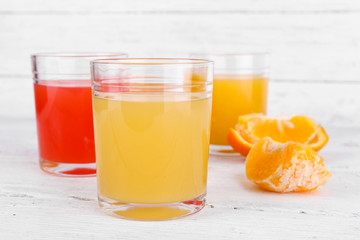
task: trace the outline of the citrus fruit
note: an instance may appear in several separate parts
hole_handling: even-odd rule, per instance
[[[233,148],[236,151],[245,156],[247,155],[253,145],[260,139],[264,137],[270,137],[274,140],[281,143],[292,141],[302,143],[307,145],[316,151],[320,150],[328,141],[328,137],[324,129],[311,118],[307,116],[301,115],[290,117],[269,117],[262,114],[247,114],[239,117],[237,125],[229,130],[227,138],[229,143]]]
[[[331,176],[323,162],[323,158],[308,146],[294,142],[280,143],[273,141],[270,137],[265,137],[258,141],[251,149],[246,159],[246,174],[247,178],[266,190],[277,192],[300,192],[314,190],[320,185],[324,185]]]

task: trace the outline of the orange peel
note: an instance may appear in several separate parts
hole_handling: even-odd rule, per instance
[[[277,142],[284,143],[291,141],[298,142],[307,145],[317,152],[328,142],[328,136],[323,128],[319,125],[310,117],[303,115],[299,115],[291,117],[269,117],[262,114],[247,114],[239,117],[238,122],[234,128],[230,128],[227,137],[228,143],[232,146],[234,150],[247,157],[247,155],[253,145],[263,137],[270,137]]]

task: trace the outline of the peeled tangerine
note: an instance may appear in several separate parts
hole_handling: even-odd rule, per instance
[[[246,159],[246,174],[247,178],[266,190],[277,192],[300,192],[314,190],[319,186],[325,184],[331,176],[323,162],[323,158],[308,146],[303,144],[291,141],[283,144],[275,141],[268,137],[266,137],[259,140],[251,149]]]

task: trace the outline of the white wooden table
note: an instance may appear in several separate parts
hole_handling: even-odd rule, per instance
[[[73,0],[50,1],[46,0],[0,0],[0,240],[15,239],[239,239],[360,239],[360,33],[359,29],[360,13],[360,1],[352,0],[189,0],[174,1],[164,0],[109,0],[105,1]],[[30,53],[56,51],[124,51],[135,57],[188,57],[190,52],[239,52],[247,49],[272,50],[271,77],[268,108],[270,115],[307,114],[324,126],[330,137],[330,141],[320,153],[333,176],[326,185],[313,192],[294,194],[279,194],[261,191],[245,178],[243,158],[210,158],[209,169],[207,205],[199,214],[178,220],[158,222],[125,221],[103,214],[97,206],[95,178],[74,179],[53,177],[42,172],[38,167],[36,133],[29,59]]]
[[[209,170],[207,204],[201,212],[192,216],[177,220],[156,222],[128,221],[106,215],[98,208],[96,197],[96,178],[67,178],[55,177],[42,172],[38,166],[36,132],[33,108],[31,79],[21,78],[2,81],[8,90],[0,94],[0,165],[0,240],[15,239],[360,239],[360,126],[359,122],[360,106],[359,84],[343,84],[271,82],[269,97],[269,114],[307,114],[312,116],[325,127],[330,137],[329,143],[320,153],[333,176],[326,185],[313,192],[281,194],[262,191],[244,177],[244,162],[242,158],[227,158],[211,157],[209,161]],[[321,96],[316,95],[321,90]],[[15,101],[9,102],[10,97]]]

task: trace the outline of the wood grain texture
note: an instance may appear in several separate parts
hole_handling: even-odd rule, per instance
[[[140,1],[109,0],[105,1],[71,0],[54,1],[42,0],[2,0],[0,4],[0,156],[0,239],[215,239],[360,239],[360,163],[359,159],[360,151],[360,33],[358,25],[360,18],[360,2],[352,0],[212,0],[192,0],[174,1],[162,0]],[[29,55],[34,52],[75,51],[124,51],[135,57],[188,57],[191,52],[237,52],[246,50],[268,50],[272,52],[272,79],[269,90],[268,111],[270,115],[306,114],[311,116],[326,129],[330,137],[329,143],[320,153],[333,176],[327,185],[313,192],[298,194],[278,194],[261,191],[244,177],[244,161],[241,157],[229,158],[210,157],[207,203],[204,210],[193,216],[175,221],[153,222],[126,221],[103,214],[96,204],[96,178],[73,179],[52,177],[42,172],[38,166],[35,117]]]
[[[35,11],[47,13],[60,12],[81,12],[90,14],[94,12],[127,12],[130,14],[138,11],[147,13],[170,12],[183,12],[196,11],[204,13],[209,12],[218,12],[225,11],[234,12],[239,11],[279,13],[287,14],[298,13],[306,14],[307,13],[331,13],[358,12],[360,8],[353,0],[319,0],[315,1],[309,0],[275,0],[271,1],[261,0],[221,0],[197,1],[187,0],[179,1],[157,0],[148,1],[138,0],[109,0],[101,2],[97,1],[79,0],[75,1],[69,0],[56,1],[38,0],[17,0],[15,1],[3,1],[0,3],[1,11],[10,14],[15,14],[19,12],[31,12]]]
[[[106,3],[83,1],[22,1],[3,2],[0,11],[0,62],[0,76],[5,77],[9,76],[30,75],[29,55],[35,52],[58,51],[124,51],[135,57],[152,57],[159,56],[188,57],[191,52],[235,52],[257,50],[269,50],[272,54],[272,78],[282,80],[317,81],[358,81],[360,73],[360,33],[357,28],[360,17],[360,2],[335,0],[325,1],[286,1],[282,0],[270,1],[179,1],[110,1]]]
[[[360,126],[360,83],[324,83],[320,82],[270,81],[268,97],[268,115],[298,115],[303,114],[311,116],[319,123],[325,127],[332,126]],[[34,119],[35,115],[33,96],[33,87],[31,78],[19,78],[13,77],[0,79],[3,91],[0,95],[0,109],[6,109],[10,106],[14,106],[9,110],[0,112],[0,118],[8,119],[20,117],[27,119]]]
[[[198,214],[181,220],[160,222],[145,222],[127,221],[108,216],[101,212],[96,203],[96,178],[73,179],[53,177],[42,172],[38,167],[36,133],[32,102],[32,88],[30,79],[6,79],[6,91],[0,95],[0,163],[0,239],[229,239],[357,239],[360,235],[360,184],[360,163],[358,159],[360,152],[360,125],[358,121],[359,112],[359,85],[350,84],[298,83],[279,82],[271,83],[269,97],[269,113],[274,114],[304,113],[314,117],[317,121],[325,126],[330,138],[329,143],[320,153],[333,176],[326,185],[313,192],[298,194],[279,194],[262,191],[246,179],[244,173],[244,162],[241,157],[227,158],[211,157],[209,162],[208,199],[206,208]],[[8,97],[13,97],[14,101],[9,104]],[[317,94],[321,91],[321,97]]]
[[[335,149],[331,146],[346,141],[341,133],[321,152],[333,176],[327,185],[313,192],[298,194],[279,194],[262,191],[244,177],[244,163],[242,158],[221,158],[211,157],[209,162],[208,201],[206,208],[198,214],[180,220],[159,222],[140,222],[123,220],[105,215],[99,209],[96,202],[96,178],[75,179],[54,177],[41,172],[38,166],[34,141],[35,142],[34,121],[22,120],[22,127],[14,129],[2,129],[3,134],[17,136],[19,144],[16,153],[8,149],[1,148],[0,189],[0,220],[0,235],[1,239],[147,239],[289,239],[355,239],[360,236],[360,218],[359,197],[360,165],[356,158],[360,153],[359,148],[344,146]],[[360,139],[360,129],[351,129],[353,138]],[[20,126],[13,120],[11,124],[1,121],[1,125]],[[339,133],[344,129],[330,128],[332,132]],[[3,143],[6,138],[1,135],[0,139]],[[32,133],[24,135],[24,131]],[[28,149],[22,147],[28,144]],[[12,146],[9,142],[6,147]]]

